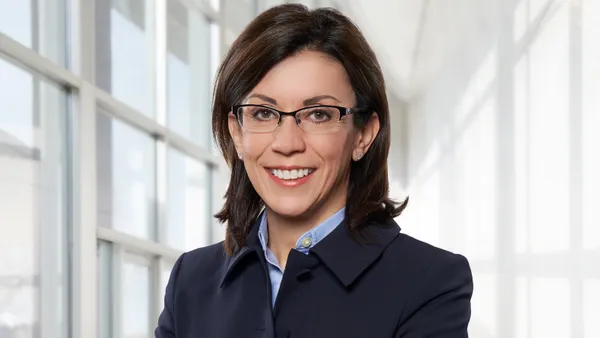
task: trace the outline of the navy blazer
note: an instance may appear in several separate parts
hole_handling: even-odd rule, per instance
[[[272,305],[268,270],[257,234],[258,226],[254,226],[249,235],[248,244],[232,257],[227,256],[221,243],[185,253],[178,259],[171,273],[164,300],[164,309],[160,315],[155,333],[155,338],[299,338],[331,338],[335,337],[380,338],[404,337],[409,338],[438,337],[451,338],[468,337],[467,328],[470,318],[470,302],[473,290],[472,277],[468,261],[462,256],[439,249],[401,233],[398,225],[392,221],[387,224],[369,227],[371,240],[365,245],[352,240],[343,223],[313,248],[308,255],[291,249],[274,309]]]

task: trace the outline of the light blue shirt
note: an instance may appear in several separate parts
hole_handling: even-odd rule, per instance
[[[345,206],[343,208],[330,217],[322,223],[304,234],[297,240],[295,249],[305,254],[320,241],[328,235],[344,220],[345,214]],[[268,247],[268,236],[266,216],[266,210],[262,215],[259,226],[258,235],[268,265],[271,284],[272,296],[272,306],[274,306],[283,276],[283,271],[278,262],[273,252]]]

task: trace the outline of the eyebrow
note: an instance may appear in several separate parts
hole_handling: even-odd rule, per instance
[[[339,103],[341,101],[340,100],[333,96],[329,95],[319,95],[304,100],[302,104],[306,106],[315,104],[324,99],[331,99]],[[274,99],[265,95],[260,94],[256,93],[253,93],[247,97],[247,99],[256,98],[257,98],[274,105],[277,105],[277,101]]]

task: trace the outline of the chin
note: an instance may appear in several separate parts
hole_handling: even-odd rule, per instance
[[[272,203],[267,203],[267,207],[274,212],[279,215],[288,218],[300,217],[306,214],[310,210],[313,203],[309,203],[305,201],[300,201],[296,198],[288,198],[274,197],[270,199]]]

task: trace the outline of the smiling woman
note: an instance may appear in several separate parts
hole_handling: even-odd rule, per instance
[[[243,165],[251,184],[268,208],[269,224],[286,224],[282,227],[271,225],[271,233],[277,228],[294,231],[297,237],[323,221],[346,205],[349,183],[348,176],[353,156],[358,162],[360,154],[366,153],[374,141],[380,128],[380,119],[374,111],[356,105],[355,95],[347,77],[344,67],[320,51],[304,50],[290,56],[274,66],[243,100],[247,105],[234,106],[228,118],[228,130],[237,152],[243,156]],[[373,186],[382,185],[379,189],[375,188],[373,199],[380,199],[392,206],[392,201],[386,201],[382,188],[387,182],[370,181]],[[310,170],[311,174],[300,179],[291,177],[291,169]],[[353,115],[358,116],[363,123],[355,127]],[[286,255],[288,249],[283,247],[274,249]],[[271,170],[281,171],[283,178],[272,174]],[[274,107],[294,112],[283,113]],[[298,189],[287,189],[282,187],[294,187]]]
[[[268,10],[251,22],[234,43],[219,69],[215,90],[212,121],[214,137],[232,171],[225,204],[216,217],[227,225],[225,242],[183,254],[175,265],[168,283],[164,307],[156,332],[157,337],[437,337],[466,337],[472,290],[471,273],[466,258],[427,245],[401,233],[394,219],[406,208],[407,200],[399,204],[389,199],[387,161],[390,144],[389,114],[383,75],[373,52],[359,30],[347,17],[332,9],[309,10],[301,5],[282,5]]]

